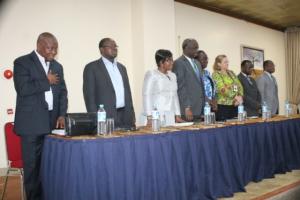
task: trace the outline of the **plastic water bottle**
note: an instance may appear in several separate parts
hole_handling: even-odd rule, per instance
[[[160,130],[160,115],[159,111],[155,108],[154,109],[152,112],[152,131],[156,132]]]
[[[244,121],[244,108],[243,103],[240,103],[238,107],[238,121]]]
[[[288,117],[289,117],[291,113],[290,112],[291,110],[290,105],[288,100],[286,100],[285,103],[285,116]]]
[[[204,108],[204,124],[207,125],[211,123],[210,115],[211,111],[211,108],[208,102],[206,102]]]
[[[106,134],[106,112],[104,108],[104,105],[102,104],[100,104],[97,112],[97,132],[98,136],[100,134]]]
[[[266,102],[264,101],[263,100],[262,107],[262,119],[265,120],[266,120],[268,116],[267,115],[268,111],[268,107]]]

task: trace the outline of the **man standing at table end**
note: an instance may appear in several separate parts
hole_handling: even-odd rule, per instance
[[[204,87],[202,77],[203,72],[199,62],[195,59],[194,59],[197,54],[198,47],[198,42],[194,39],[185,39],[182,44],[183,55],[176,60],[175,59],[173,70],[177,77],[178,90],[179,102],[180,102],[181,114],[184,120],[191,121],[199,121],[203,112],[204,105],[205,101]]]
[[[101,104],[103,104],[107,114],[107,118],[114,118],[116,127],[126,128],[130,128],[135,127],[135,115],[133,106],[131,92],[127,72],[125,66],[118,62],[117,62],[116,58],[118,53],[118,47],[113,39],[109,38],[103,38],[99,43],[99,49],[102,56],[100,59],[93,61],[86,65],[83,74],[83,93],[87,112],[97,112],[98,106]]]
[[[53,128],[64,128],[64,118],[68,107],[67,91],[64,78],[62,65],[53,58],[57,55],[58,42],[53,34],[45,32],[39,35],[37,42],[37,49],[29,54],[17,58],[14,62],[14,83],[17,94],[15,121],[15,132],[21,136],[22,153],[24,173],[24,183],[27,200],[38,200],[42,199],[42,189],[40,181],[40,172],[41,154],[45,135],[49,134]]]
[[[272,75],[275,71],[275,67],[274,63],[270,60],[266,60],[263,64],[264,73],[259,77],[258,77],[256,81],[261,97],[262,102],[266,102],[266,103],[270,110],[272,115],[278,114],[279,108],[278,88],[276,78]]]

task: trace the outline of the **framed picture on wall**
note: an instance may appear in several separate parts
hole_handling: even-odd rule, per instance
[[[249,60],[254,64],[254,68],[263,68],[264,56],[264,50],[262,49],[255,48],[247,46],[241,45],[241,60]]]
[[[254,69],[251,76],[255,79],[260,76],[263,72],[264,53],[264,50],[262,49],[246,46],[245,45],[241,45],[241,60],[250,60],[254,65]]]

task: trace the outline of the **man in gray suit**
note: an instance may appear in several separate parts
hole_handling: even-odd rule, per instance
[[[278,92],[277,82],[275,78],[275,77],[271,74],[275,72],[275,68],[274,63],[270,60],[266,60],[263,64],[264,72],[256,81],[259,90],[261,95],[262,101],[262,102],[266,102],[268,107],[270,110],[272,115],[278,114],[279,105]]]
[[[103,38],[99,43],[99,49],[102,56],[101,58],[90,63],[86,65],[84,70],[83,77],[83,92],[86,108],[88,112],[96,112],[100,104],[103,104],[107,114],[107,118],[114,118],[116,127],[125,128],[130,128],[135,127],[135,115],[132,100],[131,92],[128,78],[127,73],[125,66],[120,63],[116,61],[118,51],[118,47],[113,39],[109,38]]]
[[[183,55],[176,60],[175,61],[173,67],[173,72],[177,75],[178,93],[181,111],[181,114],[185,120],[190,121],[195,121],[200,120],[203,110],[205,99],[204,89],[202,77],[202,68],[200,67],[200,63],[193,58],[197,55],[197,51],[199,47],[197,41],[194,39],[184,39],[182,46],[183,51]]]
[[[244,94],[243,98],[244,102],[244,106],[248,116],[257,116],[259,115],[259,111],[261,107],[261,96],[258,90],[258,88],[254,79],[250,76],[252,72],[254,67],[251,61],[247,60],[243,60],[241,64],[241,72],[238,76],[239,79],[242,85],[244,90]]]

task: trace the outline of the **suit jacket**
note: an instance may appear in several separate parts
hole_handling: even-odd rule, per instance
[[[200,73],[200,80],[197,76],[193,68],[193,67],[188,60],[184,55],[183,55],[176,60],[175,61],[173,67],[173,71],[176,75],[177,77],[178,89],[178,93],[181,112],[181,115],[185,115],[185,108],[190,107],[192,111],[194,116],[198,116],[202,115],[205,102],[205,98],[204,89],[202,78],[202,68],[200,67],[200,63],[196,61],[197,66]]]
[[[243,87],[244,93],[243,98],[244,102],[244,106],[248,116],[258,116],[259,114],[259,110],[261,106],[261,96],[259,92],[258,88],[255,81],[252,77],[249,77],[252,84],[250,84],[247,78],[241,73],[238,76],[239,79]]]
[[[116,103],[116,97],[114,88],[111,79],[103,61],[101,57],[100,59],[94,61],[86,65],[84,70],[83,77],[83,92],[86,108],[88,112],[96,112],[100,104],[103,104],[108,118],[112,118],[116,119],[117,114]],[[125,104],[125,115],[128,116],[124,125],[126,126],[130,126],[134,125],[135,121],[135,117],[130,87],[126,69],[121,63],[117,63],[117,66],[121,74],[123,81],[124,86]]]
[[[277,114],[278,112],[279,107],[278,92],[277,81],[276,83],[275,76],[273,81],[265,71],[256,81],[257,85],[261,95],[262,101],[264,101],[268,104],[267,105],[271,111],[272,115]]]
[[[51,86],[53,94],[53,109],[51,115],[49,114],[48,105],[45,99],[45,91],[49,91],[50,87],[47,76],[34,50],[32,53],[18,58],[14,61],[14,83],[17,94],[15,121],[15,132],[20,135],[33,134],[37,135],[50,133],[56,124],[56,121],[59,116],[65,116],[68,104],[67,94],[62,65],[55,60],[50,62],[49,70],[53,73],[58,74],[59,78],[59,83]],[[49,127],[51,123],[53,126]]]

